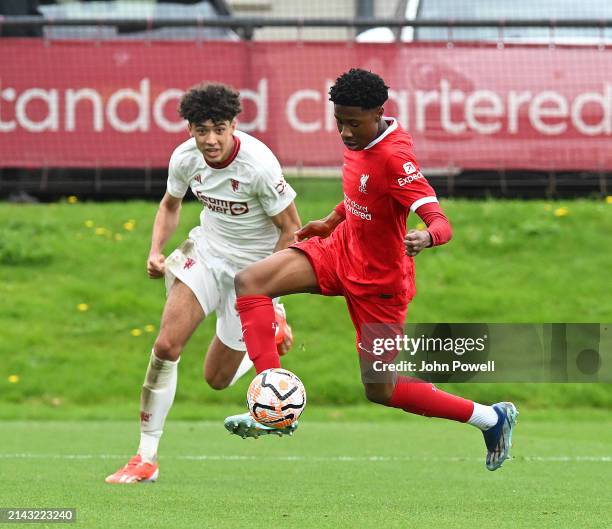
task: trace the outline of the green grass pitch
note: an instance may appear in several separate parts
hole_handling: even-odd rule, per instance
[[[470,426],[407,415],[403,412],[381,413],[374,405],[361,412],[361,419],[336,421],[313,409],[293,438],[241,439],[226,433],[220,420],[201,422],[170,421],[161,446],[160,479],[157,483],[131,486],[106,485],[102,480],[132,454],[139,430],[135,422],[5,422],[2,426],[2,447],[0,451],[2,506],[77,507],[77,528],[271,528],[280,527],[314,528],[403,528],[504,529],[563,528],[608,529],[612,515],[608,488],[612,466],[612,422],[608,413],[587,411],[568,418],[525,412],[519,417],[512,460],[493,473],[484,468],[484,446],[480,432]]]

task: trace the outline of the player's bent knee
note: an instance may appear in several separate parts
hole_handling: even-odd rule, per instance
[[[388,404],[391,398],[392,391],[392,387],[386,384],[365,384],[364,387],[366,398],[371,402],[384,405]]]
[[[235,290],[238,297],[246,295],[250,295],[257,294],[257,285],[254,279],[254,274],[247,268],[242,270],[235,275],[234,282]]]
[[[155,355],[159,358],[163,360],[168,360],[175,361],[179,358],[181,351],[182,347],[178,345],[163,337],[158,337],[155,342],[153,348]]]
[[[221,373],[214,373],[210,374],[205,371],[204,374],[204,378],[207,383],[212,389],[217,390],[222,390],[228,387],[231,381],[231,377],[228,377]]]

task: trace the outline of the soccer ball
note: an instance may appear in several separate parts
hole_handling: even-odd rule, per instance
[[[250,414],[257,422],[273,428],[283,428],[291,425],[298,419],[306,404],[306,394],[304,386],[300,379],[290,371],[279,368],[272,368],[259,373],[250,384],[247,394],[247,403]]]

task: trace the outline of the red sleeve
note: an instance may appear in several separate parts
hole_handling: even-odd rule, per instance
[[[416,212],[427,226],[427,231],[430,233],[432,241],[432,246],[437,246],[447,243],[452,237],[452,228],[449,221],[437,202],[424,204],[417,208]]]
[[[437,203],[437,198],[435,192],[421,172],[418,164],[412,152],[408,150],[394,152],[388,159],[386,169],[390,179],[390,192],[393,198],[405,207],[409,207],[411,211],[414,211],[422,205],[430,203]]]
[[[344,219],[346,218],[346,213],[345,209],[344,202],[340,202],[334,209],[334,210],[338,215]]]

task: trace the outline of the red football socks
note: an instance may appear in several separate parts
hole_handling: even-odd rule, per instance
[[[242,324],[243,335],[249,356],[253,362],[257,373],[267,369],[281,367],[275,341],[276,317],[271,298],[266,296],[256,295],[247,295],[237,298],[236,304]]]
[[[426,416],[443,418],[467,423],[473,413],[474,405],[472,401],[447,393],[438,389],[432,384],[408,377],[398,377],[388,406],[402,409],[408,412]]]

